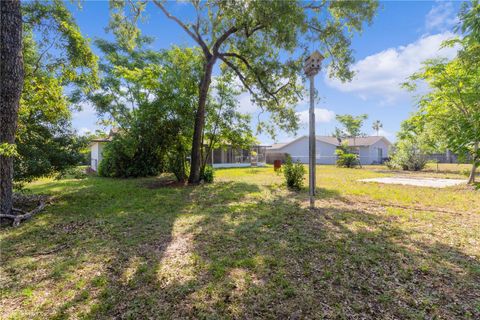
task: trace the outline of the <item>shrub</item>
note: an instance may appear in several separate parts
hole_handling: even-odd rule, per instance
[[[427,158],[418,145],[413,141],[409,139],[405,139],[398,142],[395,148],[394,153],[391,158],[389,162],[389,168],[400,168],[404,170],[413,171],[419,171],[425,168],[427,162]]]
[[[335,153],[336,153],[337,157],[336,164],[339,167],[353,168],[357,166],[359,163],[358,155],[351,153],[349,153],[342,149],[337,149]]]
[[[305,168],[302,163],[296,162],[298,163],[293,163],[291,157],[287,155],[283,170],[284,176],[286,180],[287,187],[294,190],[300,190],[303,186],[305,172]]]
[[[390,159],[384,162],[384,163],[387,167],[388,169],[393,170],[398,169],[398,166]]]
[[[156,151],[148,146],[149,144],[141,142],[127,135],[117,135],[113,140],[106,145],[103,151],[103,159],[99,165],[99,175],[107,177],[120,177],[124,178],[131,177],[141,177],[157,175],[160,172],[162,160]]]
[[[183,148],[181,144],[177,144],[176,148],[168,153],[166,158],[167,166],[167,170],[173,173],[178,181],[182,182],[186,181],[190,169],[189,167],[189,163],[187,160],[187,151]]]
[[[202,180],[206,183],[212,183],[214,180],[214,170],[212,166],[208,165],[204,167],[203,173],[201,181]]]

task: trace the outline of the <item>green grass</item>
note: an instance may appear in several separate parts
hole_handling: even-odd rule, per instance
[[[62,319],[73,318],[96,319],[118,318],[133,319],[157,318],[161,319],[296,318],[449,319],[478,319],[480,315],[480,193],[466,186],[438,189],[364,183],[357,179],[402,174],[390,172],[378,165],[361,169],[342,169],[326,166],[318,166],[317,211],[307,209],[307,189],[295,194],[282,187],[282,176],[274,173],[272,168],[217,170],[215,183],[193,187],[150,188],[158,178],[121,180],[92,177],[81,180],[39,181],[28,186],[32,192],[51,194],[55,201],[43,212],[17,228],[6,228],[1,231],[1,264],[0,277],[2,292],[0,319]],[[462,170],[447,165],[441,172],[429,171],[417,175],[459,178]]]

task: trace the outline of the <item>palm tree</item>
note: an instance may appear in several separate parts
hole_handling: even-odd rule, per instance
[[[376,120],[372,125],[373,131],[374,129],[377,133],[377,137],[379,135],[379,131],[382,127],[383,129],[383,124],[378,120]]]

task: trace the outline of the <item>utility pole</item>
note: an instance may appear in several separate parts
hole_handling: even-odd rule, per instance
[[[304,70],[306,75],[309,77],[310,85],[310,97],[309,120],[309,191],[310,207],[311,209],[315,208],[315,197],[316,175],[316,147],[315,124],[315,105],[314,96],[315,90],[314,79],[315,75],[317,75],[321,68],[321,63],[324,58],[318,51],[314,51],[305,61]]]

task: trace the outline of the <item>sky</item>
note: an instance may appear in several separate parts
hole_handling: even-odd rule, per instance
[[[371,25],[366,27],[362,34],[356,35],[352,42],[355,60],[352,68],[357,74],[351,82],[345,83],[329,78],[324,69],[316,76],[315,82],[319,97],[316,103],[316,135],[331,135],[337,125],[335,118],[336,114],[369,115],[363,127],[364,134],[376,135],[371,126],[375,120],[380,120],[384,126],[379,133],[393,142],[402,121],[408,118],[410,113],[415,110],[415,95],[401,88],[400,84],[410,75],[420,68],[422,61],[436,57],[452,58],[455,54],[455,48],[440,48],[442,42],[454,36],[453,30],[457,22],[456,16],[461,5],[460,1],[381,1],[379,10]],[[177,24],[167,19],[155,6],[149,5],[148,18],[141,24],[142,34],[155,37],[154,49],[166,49],[173,45],[191,46],[195,44]],[[102,38],[113,40],[113,36],[105,31],[109,20],[108,1],[85,1],[82,10],[72,9],[76,20],[83,34],[90,39]],[[296,135],[278,132],[275,139],[265,134],[257,134],[258,141],[267,145],[277,142],[288,142],[296,137],[308,133],[308,99],[295,106],[302,124]],[[81,133],[101,129],[94,108],[86,103],[81,111],[73,113],[73,126]],[[251,103],[247,92],[238,97],[240,111],[252,114],[252,127],[256,128],[256,121],[259,109]],[[168,3],[171,13],[182,19],[189,19],[193,14],[188,5]],[[98,50],[94,48],[95,53],[99,54]]]

